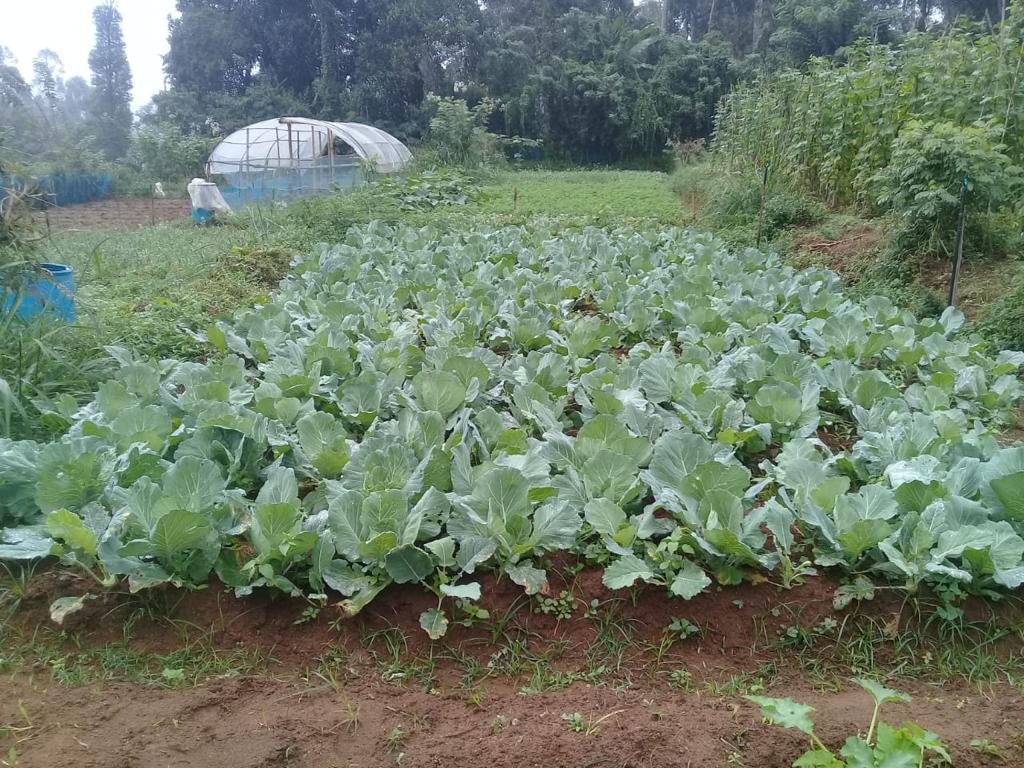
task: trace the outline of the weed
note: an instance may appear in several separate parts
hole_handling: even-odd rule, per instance
[[[680,667],[669,672],[668,679],[670,687],[688,693],[694,693],[697,689],[694,683],[692,673],[684,667]]]
[[[321,611],[321,606],[313,604],[306,606],[298,618],[293,622],[294,626],[316,621]]]
[[[527,695],[566,689],[574,683],[584,679],[581,673],[573,671],[561,671],[552,669],[547,663],[533,662],[531,666],[531,674],[528,683],[520,688],[520,693]]]
[[[710,680],[705,682],[704,689],[707,693],[717,697],[730,697],[741,695],[757,694],[766,690],[778,680],[779,671],[777,663],[769,661],[762,664],[756,670],[735,674],[723,680]]]
[[[502,175],[494,183],[483,188],[480,209],[484,213],[502,214],[512,220],[530,220],[540,216],[564,216],[579,224],[613,224],[631,220],[644,220],[667,224],[681,223],[683,211],[665,176],[646,172],[593,170],[577,171],[568,172],[548,171],[515,172]]]
[[[564,713],[561,715],[561,719],[567,722],[570,730],[577,733],[582,733],[584,729],[584,723],[582,715],[577,712],[573,713]]]
[[[358,677],[357,673],[351,665],[347,652],[339,647],[333,646],[330,650],[318,657],[316,667],[306,670],[302,678],[307,684],[311,684],[317,679],[337,692],[340,688],[340,677],[351,678]]]
[[[400,751],[403,743],[409,734],[401,725],[395,725],[388,734],[385,740],[385,747],[388,752],[394,754]]]
[[[4,574],[0,581],[0,628],[17,612],[28,593],[29,585],[35,573],[36,563],[25,563],[11,564],[0,562],[0,568]]]
[[[872,617],[856,617],[846,616],[827,634],[817,633],[813,643],[790,645],[786,651],[798,650],[792,657],[819,680],[850,674],[885,677],[895,674],[928,680],[944,680],[960,678],[973,683],[1007,682],[1012,685],[1024,685],[1024,655],[1014,651],[999,651],[999,642],[1011,637],[1018,642],[1024,633],[1024,627],[1000,625],[995,619],[984,622],[962,622],[955,637],[928,630],[927,621],[909,622],[903,627]]]
[[[571,619],[575,608],[575,599],[571,592],[563,590],[557,596],[551,597],[543,597],[535,598],[533,611],[536,613],[540,613],[553,616],[560,620],[566,620]]]
[[[482,686],[477,685],[470,688],[466,697],[466,703],[471,706],[478,707],[482,707],[486,698],[487,692]]]
[[[8,632],[3,638],[6,658],[11,665],[30,666],[44,670],[56,681],[65,686],[74,687],[100,682],[118,682],[165,688],[199,684],[211,678],[233,677],[257,672],[265,667],[266,661],[258,649],[242,648],[225,651],[217,648],[208,636],[197,639],[184,638],[182,647],[168,654],[151,654],[132,649],[125,644],[111,643],[95,648],[84,648],[74,633],[42,630],[25,639]]]
[[[390,682],[413,681],[427,688],[432,687],[435,677],[436,660],[431,657],[408,658],[408,641],[403,632],[395,626],[371,633],[364,638],[364,643],[372,660],[378,669],[382,680]],[[383,652],[378,648],[383,644]]]
[[[586,720],[579,712],[569,713],[564,713],[560,718],[567,722],[570,730],[576,733],[580,733],[587,736],[594,736],[600,733],[602,723],[614,716],[624,711],[620,709],[608,713],[599,718],[591,720]]]
[[[702,629],[697,625],[685,618],[674,617],[664,632],[676,638],[685,640],[694,637],[699,637],[703,635]]]
[[[975,738],[970,741],[970,746],[995,758],[1003,762],[1006,759],[998,745],[986,738]]]

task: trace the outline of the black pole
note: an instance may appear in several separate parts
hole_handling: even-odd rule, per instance
[[[966,203],[968,191],[968,177],[964,176],[961,185],[959,207],[960,205],[955,254],[952,267],[947,306],[955,307],[955,304],[962,265],[966,214]]]

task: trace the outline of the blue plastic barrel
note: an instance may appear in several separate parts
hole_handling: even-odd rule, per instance
[[[44,263],[39,265],[45,274],[25,278],[16,314],[20,319],[28,321],[41,314],[46,313],[66,322],[74,322],[76,318],[74,273],[72,267],[62,264]],[[3,306],[5,312],[12,308],[19,297],[13,291],[9,291]]]
[[[213,220],[215,213],[213,210],[201,208],[193,208],[192,213],[192,218],[195,223],[200,224],[208,223]]]

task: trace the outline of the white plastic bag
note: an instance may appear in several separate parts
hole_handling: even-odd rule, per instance
[[[216,184],[195,177],[188,185],[187,189],[190,197],[193,210],[200,209],[226,213],[233,213]]]

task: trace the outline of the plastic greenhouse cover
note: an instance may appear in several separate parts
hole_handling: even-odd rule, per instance
[[[235,131],[218,144],[209,157],[208,171],[215,174],[274,169],[300,168],[323,163],[330,157],[329,149],[332,136],[345,142],[362,159],[375,161],[376,170],[383,173],[397,172],[411,161],[413,155],[403,143],[383,130],[365,124],[322,121],[309,118],[283,117],[265,120]],[[334,154],[335,162],[344,162],[345,157]]]

